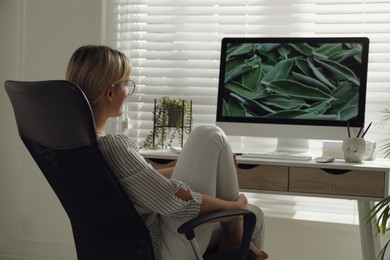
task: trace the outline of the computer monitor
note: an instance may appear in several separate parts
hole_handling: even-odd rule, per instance
[[[305,152],[308,148],[308,139],[341,140],[350,135],[355,137],[364,125],[369,39],[364,37],[355,37],[351,38],[343,37],[284,37],[282,38],[222,38],[216,122],[228,135],[239,136],[271,137],[278,138],[278,151],[295,152]]]

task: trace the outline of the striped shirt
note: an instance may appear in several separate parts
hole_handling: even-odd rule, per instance
[[[109,134],[98,138],[99,148],[110,167],[121,183],[138,212],[144,220],[149,231],[156,254],[159,254],[159,250],[161,241],[160,215],[170,216],[175,219],[183,222],[198,215],[202,198],[200,194],[191,190],[189,186],[179,180],[166,178],[155,170],[138,152],[135,142],[126,135],[121,134],[115,135]],[[193,199],[187,202],[178,198],[175,194],[179,188],[190,191]]]

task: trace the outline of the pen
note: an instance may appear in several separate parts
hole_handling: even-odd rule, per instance
[[[372,121],[368,126],[366,130],[364,132],[362,136],[362,138],[363,138],[369,129],[372,124]]]
[[[364,127],[364,124],[360,129],[357,135],[357,138],[359,138],[361,132]]]
[[[347,120],[346,124],[347,123],[348,137],[350,138],[351,137],[350,130],[349,122]]]

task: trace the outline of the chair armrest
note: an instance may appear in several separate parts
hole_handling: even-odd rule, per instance
[[[254,213],[248,210],[244,209],[235,209],[233,210],[217,211],[204,214],[198,216],[182,224],[178,229],[178,233],[185,235],[188,240],[194,239],[195,235],[193,230],[200,225],[207,222],[211,222],[215,220],[231,217],[240,216],[244,216],[244,235],[245,233],[245,222],[249,229],[253,224],[253,229],[254,227],[256,223],[256,217]]]
[[[193,240],[195,237],[194,229],[198,226],[204,223],[213,221],[230,217],[234,217],[243,216],[244,220],[243,221],[243,234],[241,243],[239,252],[240,251],[243,256],[247,254],[251,240],[252,235],[256,224],[256,215],[252,212],[246,209],[236,209],[232,210],[218,211],[200,215],[182,224],[178,229],[178,233],[185,235],[188,240]]]

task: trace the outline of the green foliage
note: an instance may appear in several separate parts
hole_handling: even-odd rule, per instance
[[[346,121],[356,116],[357,112],[359,85],[359,68],[361,63],[360,50],[362,46],[358,44],[337,44],[333,43],[321,45],[296,43],[292,44],[267,44],[250,43],[242,45],[231,44],[228,49],[225,79],[225,86],[227,93],[224,98],[223,116],[237,116],[248,115],[272,118],[288,115],[299,119],[334,119]]]
[[[369,213],[365,218],[365,224],[368,224],[372,222],[375,226],[378,232],[379,233],[384,235],[389,229],[388,226],[388,222],[390,215],[390,197],[386,197],[379,202],[371,209]],[[384,260],[385,254],[387,250],[390,240],[386,242],[384,246],[381,250],[378,256],[381,260]]]
[[[385,114],[384,115],[381,122],[379,123],[382,127],[390,121],[390,109],[387,108],[381,111]],[[386,158],[390,157],[390,139],[386,139],[385,142],[386,142],[382,149],[384,152],[384,157]]]
[[[380,234],[384,235],[389,230],[388,226],[388,222],[390,217],[390,197],[388,196],[380,201],[371,209],[369,213],[365,218],[366,224],[373,223]],[[385,114],[382,119],[378,124],[382,126],[388,123],[390,119],[390,109],[385,109],[381,111]],[[382,149],[384,152],[384,157],[386,158],[390,156],[390,139],[387,139],[385,144]],[[378,256],[381,260],[384,260],[385,255],[387,250],[390,243],[390,240],[388,240],[383,247],[380,252]]]
[[[182,140],[184,134],[190,134],[193,121],[192,114],[192,109],[190,101],[187,101],[179,98],[171,99],[168,97],[162,97],[156,105],[153,114],[154,126],[152,131],[145,139],[141,148],[150,149],[155,149],[164,148],[172,145],[173,141],[176,139]],[[169,140],[168,144],[165,143]]]

